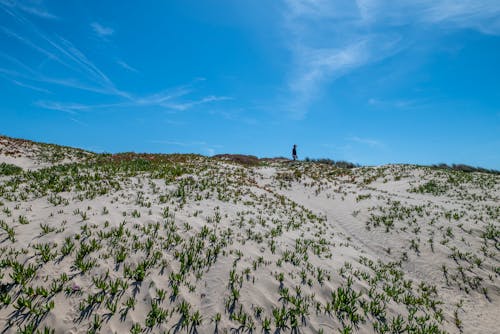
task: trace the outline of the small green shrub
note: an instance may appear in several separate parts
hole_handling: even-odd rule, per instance
[[[0,175],[5,175],[9,176],[10,175],[16,175],[22,173],[23,169],[22,168],[15,165],[4,163],[0,163]]]

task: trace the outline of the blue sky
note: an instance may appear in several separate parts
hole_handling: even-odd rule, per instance
[[[0,134],[84,148],[100,152],[189,152],[205,154],[238,153],[262,156],[290,156],[292,144],[297,143],[299,158],[324,157],[370,165],[390,163],[463,163],[500,170],[500,2],[496,0],[416,0],[412,1],[352,0],[245,0],[119,1],[28,1],[0,0]]]

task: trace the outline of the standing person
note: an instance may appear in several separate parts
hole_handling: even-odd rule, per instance
[[[294,161],[297,160],[297,149],[296,151],[297,146],[295,143],[292,150],[292,156]]]

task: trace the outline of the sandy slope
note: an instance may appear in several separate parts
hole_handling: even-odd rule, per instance
[[[414,234],[410,233],[387,233],[383,231],[366,231],[366,222],[369,218],[368,210],[376,206],[384,206],[387,199],[414,205],[427,204],[432,208],[428,211],[436,213],[459,210],[467,201],[451,201],[449,197],[424,196],[407,192],[409,183],[418,182],[422,176],[416,168],[411,176],[404,181],[392,182],[377,181],[371,184],[369,192],[355,184],[348,184],[346,188],[348,195],[344,198],[327,198],[328,190],[317,196],[314,190],[301,184],[296,184],[288,190],[279,192],[283,195],[315,212],[323,214],[339,233],[352,240],[354,246],[367,255],[387,261],[396,261],[401,257],[401,253],[410,251],[408,245]],[[434,251],[424,246],[418,254],[411,254],[409,260],[402,265],[406,275],[417,281],[429,281],[437,285],[439,296],[446,302],[443,308],[448,317],[452,319],[456,304],[462,302],[464,332],[495,332],[495,324],[500,308],[499,298],[491,300],[476,292],[466,293],[450,287],[443,275],[442,266],[455,266],[455,261],[450,258],[450,248],[437,244]],[[443,226],[449,226],[454,229],[464,220],[462,229],[482,231],[478,221],[464,219],[454,222],[442,221],[442,225],[427,229],[419,239],[427,241],[429,235],[434,234]],[[458,248],[465,252],[469,251],[474,252],[481,248],[483,240],[480,233],[475,233],[475,237],[469,238],[465,243],[458,243]],[[492,281],[484,284],[494,297],[499,295],[498,277]],[[487,281],[488,271],[475,268],[470,272]],[[494,200],[484,201],[484,203],[498,211],[499,204],[497,196]],[[371,198],[361,203],[356,202],[356,198],[360,193],[369,194]],[[490,263],[493,268],[498,265],[498,247]],[[472,216],[474,212],[482,212],[482,206],[475,203],[473,212],[468,211],[467,216]],[[417,221],[416,226],[424,226],[425,221]],[[387,166],[391,169],[398,170],[399,166]],[[498,229],[499,221],[492,221]],[[330,193],[335,197],[335,189]],[[391,249],[391,254],[387,253],[386,249]],[[457,330],[452,327],[450,331]],[[353,215],[358,210],[359,214]]]
[[[70,165],[0,177],[0,298],[0,329],[7,333],[45,328],[59,333],[112,332],[267,332],[329,333],[343,331],[361,333],[411,331],[425,333],[495,333],[500,306],[499,276],[500,178],[494,175],[433,170],[416,166],[396,165],[348,170],[312,163],[266,163],[262,166],[249,167],[196,156],[127,156],[85,165]],[[27,144],[14,156],[0,155],[0,162],[21,164],[29,158],[38,166],[33,146]],[[79,160],[69,150],[64,159]]]
[[[37,143],[31,141],[20,139],[16,139],[0,135],[0,162],[2,162],[15,165],[27,170],[34,170],[52,166],[56,164],[60,164],[83,161],[94,155],[92,153],[83,150],[49,144]]]

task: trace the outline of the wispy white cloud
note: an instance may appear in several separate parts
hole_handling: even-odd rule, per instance
[[[97,104],[89,105],[91,104],[71,103],[66,103],[54,101],[47,101],[41,100],[35,102],[34,105],[40,108],[50,110],[60,111],[75,115],[81,112],[87,112],[102,109],[118,108],[126,106],[126,105],[122,103],[101,104]]]
[[[59,67],[57,72],[65,77],[56,77],[52,74],[47,74],[39,67],[32,67],[22,62],[19,58],[0,51],[0,59],[4,60],[5,67],[0,67],[0,76],[19,86],[44,92],[49,93],[48,89],[38,87],[37,83],[44,83],[47,88],[48,85],[81,90],[115,97],[116,103],[98,104],[88,104],[76,102],[65,102],[40,100],[33,104],[39,108],[59,111],[74,115],[83,112],[102,110],[114,111],[123,108],[133,108],[140,109],[146,106],[154,107],[169,111],[186,111],[207,104],[230,99],[230,97],[213,95],[201,96],[196,90],[197,83],[202,82],[205,78],[196,78],[188,84],[163,90],[152,94],[139,94],[119,89],[111,78],[79,48],[66,38],[54,34],[50,35],[30,20],[16,6],[11,6],[6,11],[18,24],[19,29],[13,30],[0,25],[0,33],[24,45],[50,62],[52,67]],[[112,34],[112,29],[104,27],[94,22],[93,26],[98,34],[105,36]],[[117,60],[118,65],[128,70],[137,72],[137,70],[122,60]]]
[[[468,28],[489,34],[500,35],[500,2],[496,0],[479,1],[475,0],[403,0],[399,1],[367,0],[346,1],[340,0],[284,0],[283,24],[284,34],[288,38],[285,42],[291,53],[293,61],[288,76],[288,86],[289,96],[286,108],[291,111],[291,117],[300,118],[306,116],[311,103],[320,96],[326,85],[355,70],[390,57],[409,47],[414,41],[413,33],[420,30],[424,26],[439,26],[454,29]],[[394,29],[403,25],[406,29]]]
[[[348,140],[348,141],[357,143],[370,146],[371,147],[377,148],[381,148],[385,146],[383,143],[377,140],[368,138],[363,138],[355,136],[352,137],[349,137],[345,139]]]
[[[339,47],[325,48],[301,47],[294,50],[296,61],[295,67],[292,71],[291,77],[289,81],[289,85],[293,98],[289,106],[293,117],[300,118],[304,116],[308,110],[309,103],[319,95],[324,85],[358,68],[385,58],[400,51],[402,45],[398,45],[400,38],[393,35],[389,36],[367,35]]]
[[[19,8],[28,13],[33,15],[47,19],[58,19],[58,17],[47,11],[45,9],[27,6],[20,5]]]
[[[130,65],[124,61],[122,60],[117,60],[116,63],[123,68],[131,72],[138,73],[140,72],[135,68]]]
[[[127,93],[124,92],[117,89],[114,83],[92,62],[85,56],[85,54],[78,49],[69,41],[59,36],[59,42],[46,38],[47,41],[56,49],[68,59],[72,61],[88,78],[96,83],[103,88],[108,90],[110,93],[125,97],[127,97]]]
[[[83,105],[75,104],[65,104],[57,102],[49,101],[38,101],[34,103],[36,106],[44,109],[61,111],[70,114],[74,115],[78,113],[80,111],[87,109],[87,106]]]
[[[56,84],[111,95],[116,95],[126,97],[126,93],[117,89],[113,82],[92,62],[88,59],[84,53],[66,39],[59,36],[50,36],[43,31],[36,25],[20,13],[13,10],[8,13],[19,23],[22,28],[23,34],[15,32],[5,27],[0,26],[0,31],[9,37],[18,41],[57,64],[61,65],[80,78],[83,76],[88,83],[82,83],[81,80],[71,79],[56,79],[42,73],[38,70],[31,70],[24,73],[25,77],[38,81]]]
[[[22,78],[26,78],[22,74],[14,70],[4,68],[0,68],[0,77],[2,77],[6,80],[20,87],[22,87],[37,91],[42,93],[46,93],[48,94],[53,93],[47,89],[35,86],[36,85],[29,84],[22,81],[21,82]],[[2,55],[2,53],[0,53],[0,58]]]
[[[317,49],[302,47],[295,50],[298,63],[298,67],[294,75],[294,79],[290,84],[292,91],[300,94],[302,98],[306,98],[314,93],[322,82],[333,74],[340,75],[342,71],[358,66],[366,61],[367,57],[366,53],[367,49],[367,39],[357,41],[343,47],[335,48],[317,48]]]
[[[84,122],[73,117],[68,118],[73,122],[82,126],[83,126],[87,127],[88,125],[88,124]]]
[[[37,1],[36,3],[32,2],[31,4],[26,4],[26,2],[17,1],[13,0],[0,0],[0,5],[3,5],[4,7],[15,8],[23,11],[31,15],[46,19],[58,19],[58,17],[50,12],[43,8],[41,2]]]
[[[220,101],[228,100],[232,99],[231,97],[223,96],[215,96],[211,95],[202,98],[198,100],[186,102],[176,103],[167,103],[163,104],[163,106],[176,110],[182,111],[187,110],[199,105],[213,102]]]
[[[99,37],[104,37],[102,38],[108,37],[114,34],[114,29],[109,27],[104,26],[97,22],[92,22],[90,25],[93,30]]]
[[[71,78],[56,78],[45,75],[39,72],[32,69],[28,70],[22,72],[10,69],[4,68],[0,68],[0,72],[5,79],[11,81],[18,81],[23,80],[28,81],[34,83],[42,83],[62,87],[75,89],[87,91],[100,94],[109,95],[115,95],[115,93],[103,88],[91,84],[87,84],[82,82],[77,79]]]
[[[213,108],[208,111],[210,115],[214,115],[218,117],[221,117],[227,120],[234,121],[247,124],[252,126],[258,123],[257,118],[249,116],[248,108],[232,108],[226,109],[228,108],[221,109],[217,108]]]
[[[25,37],[21,36],[13,31],[3,26],[0,26],[0,30],[7,36],[18,41],[41,54],[47,57],[52,60],[56,61],[63,65],[68,66],[65,62],[64,62],[53,52],[51,52],[35,43],[32,40]]]
[[[196,101],[184,102],[178,98],[180,98],[189,93],[188,91],[182,91],[175,92],[175,88],[174,90],[162,93],[139,97],[131,96],[127,100],[120,102],[108,104],[91,104],[69,103],[54,101],[36,101],[35,106],[45,109],[61,111],[73,114],[76,114],[80,112],[96,111],[105,109],[111,111],[125,108],[132,109],[130,108],[140,109],[147,106],[152,107],[158,107],[164,110],[177,111],[186,111],[203,104],[230,99],[229,97],[208,96]]]
[[[432,24],[442,24],[452,28],[468,28],[477,30],[483,33],[491,34],[500,35],[500,23],[499,19],[500,11],[500,3],[495,0],[463,0],[459,1],[451,0],[430,0],[404,1],[391,2],[379,0],[356,0],[363,22],[372,24],[385,25]]]
[[[168,89],[161,92],[156,93],[135,98],[133,102],[141,106],[152,105],[167,106],[169,102],[176,99],[181,98],[191,93],[192,93],[192,89],[189,84],[184,86],[178,87],[172,89]]]
[[[293,68],[289,74],[288,84],[291,96],[287,109],[291,111],[291,117],[301,118],[307,114],[310,103],[320,95],[324,85],[358,68],[387,57],[399,51],[400,36],[395,34],[385,35],[374,33],[358,33],[360,18],[359,10],[355,3],[350,2],[319,0],[286,0],[287,10],[284,15],[284,26],[290,37],[288,44],[293,57]]]
[[[368,98],[368,104],[374,107],[387,108],[394,108],[401,109],[412,108],[424,105],[425,101],[424,100],[410,99],[404,99],[386,100],[374,98],[370,98],[369,100]]]
[[[38,87],[33,85],[27,84],[17,80],[11,80],[15,85],[26,88],[43,93],[51,94],[50,93],[52,92],[48,90],[47,89]]]

